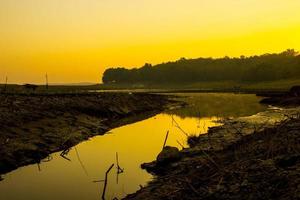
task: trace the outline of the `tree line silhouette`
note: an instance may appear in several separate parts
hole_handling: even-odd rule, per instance
[[[289,49],[281,53],[275,54],[266,54],[258,56],[253,56],[249,57],[241,56],[238,58],[231,58],[227,57],[214,59],[215,58],[206,58],[188,59],[182,58],[177,61],[164,63],[153,66],[150,64],[146,64],[140,68],[126,69],[122,67],[114,68],[110,68],[105,71],[103,75],[103,83],[108,84],[112,83],[117,84],[188,84],[198,82],[232,81],[241,82],[256,82],[282,80],[283,79],[300,78],[300,55],[293,49]]]

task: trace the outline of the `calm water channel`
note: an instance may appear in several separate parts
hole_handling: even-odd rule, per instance
[[[55,153],[50,156],[54,159],[48,162],[43,162],[39,165],[36,164],[20,168],[3,176],[4,180],[0,182],[0,200],[64,200],[68,199],[77,200],[96,200],[101,199],[103,184],[102,182],[93,182],[103,179],[106,171],[112,163],[116,163],[116,152],[118,152],[120,166],[124,169],[124,173],[117,175],[117,171],[114,167],[109,175],[106,198],[113,199],[114,197],[121,198],[138,190],[140,186],[144,186],[154,177],[139,168],[141,163],[154,160],[161,150],[166,132],[170,132],[167,145],[174,146],[181,148],[178,142],[186,146],[186,136],[173,124],[172,116],[183,130],[190,134],[204,134],[209,127],[218,125],[216,120],[221,118],[228,117],[248,116],[267,109],[266,107],[259,104],[259,98],[254,95],[236,94],[206,94],[177,94],[181,100],[188,102],[189,106],[175,110],[165,112],[148,119],[114,129],[107,134],[95,137],[72,148],[68,155],[69,161],[61,157],[59,153]]]

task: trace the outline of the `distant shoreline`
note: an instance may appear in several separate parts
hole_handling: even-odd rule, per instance
[[[49,85],[49,88],[47,90],[45,85],[38,85],[37,89],[35,90],[26,89],[23,85],[13,85],[9,84],[6,86],[6,90],[4,90],[5,86],[2,84],[0,84],[0,93],[11,94],[17,94],[42,95],[52,94],[85,93],[108,92],[130,92],[139,93],[137,92],[146,93],[237,93],[256,94],[260,96],[278,95],[282,95],[286,93],[290,88],[293,84],[284,85],[284,87],[266,87],[268,88],[260,87],[242,87],[238,88],[230,87],[215,87],[193,87],[189,88],[181,87],[170,87],[166,86],[146,87],[145,88],[125,86],[105,84],[87,85],[83,86],[65,85]]]

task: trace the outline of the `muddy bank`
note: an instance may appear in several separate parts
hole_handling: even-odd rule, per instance
[[[136,193],[128,196],[124,199],[151,199],[155,200],[162,199],[275,199],[300,199],[300,127],[299,108],[292,109],[275,109],[260,113],[254,116],[235,119],[229,119],[225,121],[223,126],[213,128],[208,131],[208,134],[197,137],[190,138],[190,148],[179,151],[170,147],[165,148],[154,162],[142,164],[142,167],[152,174],[156,175],[156,179],[147,186]]]
[[[266,98],[261,101],[261,103],[266,104],[277,106],[291,107],[294,106],[300,106],[300,97],[298,97],[286,95],[287,96],[279,96]]]
[[[158,113],[172,105],[177,104],[173,101],[169,100],[167,96],[148,94],[105,93],[99,94],[71,94],[49,95],[0,95],[0,175],[24,165],[36,163],[45,158],[51,153],[62,150],[66,150],[84,140],[96,135],[103,134],[113,128],[145,118]]]
[[[261,95],[267,97],[259,102],[261,103],[271,105],[287,107],[300,106],[300,86],[294,86],[287,92],[281,94],[279,93],[276,94],[274,93],[270,95],[271,94]]]

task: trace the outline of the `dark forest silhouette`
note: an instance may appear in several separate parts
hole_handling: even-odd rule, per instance
[[[112,83],[117,84],[188,84],[199,82],[230,81],[255,83],[265,81],[273,81],[285,79],[300,78],[300,55],[294,49],[290,49],[278,54],[266,54],[258,56],[254,56],[248,57],[242,56],[238,58],[231,58],[227,57],[214,59],[215,58],[208,58],[188,59],[182,58],[178,61],[159,64],[154,66],[150,64],[145,64],[142,68],[126,69],[121,67],[117,68],[110,68],[105,71],[103,77],[103,83],[108,84]]]

